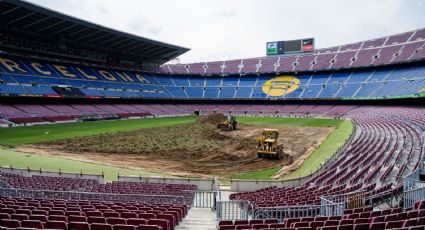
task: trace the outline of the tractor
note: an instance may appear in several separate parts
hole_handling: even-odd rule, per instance
[[[264,129],[262,133],[262,136],[256,138],[257,144],[257,154],[259,158],[267,158],[281,160],[283,157],[283,145],[279,144],[278,145],[278,141],[279,131],[276,129]]]
[[[235,130],[237,126],[237,122],[235,116],[231,116],[229,115],[226,120],[218,124],[217,123],[217,128],[221,130],[222,131],[231,131]]]

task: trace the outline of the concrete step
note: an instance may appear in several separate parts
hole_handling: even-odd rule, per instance
[[[176,226],[175,230],[216,230],[216,223],[215,212],[210,209],[212,208],[191,208],[188,213],[188,214],[178,226]]]

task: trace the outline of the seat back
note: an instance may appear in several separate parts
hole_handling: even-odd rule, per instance
[[[138,230],[163,230],[160,226],[154,225],[148,225],[142,224],[144,225],[139,225]]]
[[[53,229],[59,229],[66,230],[68,229],[67,226],[66,222],[62,221],[56,221],[50,220],[46,222],[46,228]]]
[[[25,220],[21,222],[21,226],[24,227],[30,228],[43,229],[43,223],[39,220]]]
[[[163,230],[169,230],[171,229],[170,226],[169,222],[167,220],[159,219],[150,219],[148,222],[148,224],[153,225],[157,225],[163,228],[161,229]]]
[[[136,230],[136,227],[132,225],[117,224],[113,226],[113,230]]]
[[[0,221],[0,222],[3,227],[12,228],[16,228],[21,227],[21,224],[19,220],[13,219],[4,219]]]
[[[95,223],[91,224],[91,230],[113,230],[112,225],[104,223]]]
[[[69,229],[78,230],[90,230],[90,227],[88,223],[84,222],[70,222],[68,223],[68,227]]]

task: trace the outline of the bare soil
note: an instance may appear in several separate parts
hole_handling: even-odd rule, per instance
[[[150,172],[161,173],[184,176],[208,177],[214,175],[227,178],[233,174],[257,170],[277,166],[282,166],[284,170],[278,173],[280,177],[300,166],[305,158],[315,149],[319,146],[334,129],[333,127],[316,127],[272,126],[239,124],[236,131],[218,131],[214,125],[224,119],[215,117],[216,120],[206,119],[187,124],[155,128],[151,128],[134,131],[96,135],[82,138],[77,138],[19,146],[18,150],[42,155],[53,156],[87,162],[110,165]],[[285,156],[281,161],[257,158],[255,137],[260,135],[263,128],[277,128],[280,132],[279,143],[283,143]]]

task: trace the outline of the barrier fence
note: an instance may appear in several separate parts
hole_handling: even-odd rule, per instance
[[[217,220],[233,220],[246,219],[250,219],[252,216],[253,207],[251,203],[248,201],[241,201],[233,200],[231,201],[217,201],[216,204],[216,216]]]
[[[278,219],[279,222],[283,222],[284,219],[289,218],[311,217],[320,216],[330,216],[343,215],[344,209],[344,204],[343,203],[339,204],[314,205],[302,206],[294,206],[276,207],[272,207],[256,208],[253,213],[253,219],[270,219],[268,218]]]
[[[418,168],[411,173],[405,177],[403,179],[403,191],[407,191],[413,188],[415,188],[417,183],[420,183],[419,178],[419,168]]]
[[[192,207],[209,208],[215,208],[216,202],[217,191],[198,191],[196,192],[195,192],[193,201],[192,206]]]
[[[403,205],[405,209],[412,207],[416,201],[423,200],[425,200],[425,183],[422,181],[417,180],[408,178],[407,177],[403,179],[404,186],[403,197]]]
[[[405,177],[403,179],[403,207],[406,209],[412,207],[416,201],[425,199],[425,182],[419,180],[421,172],[425,172],[424,158],[424,154],[423,151],[425,151],[425,141],[422,146],[422,151],[419,158],[420,158],[419,166],[411,173]],[[425,139],[425,134],[422,134],[423,138]]]
[[[186,204],[185,198],[182,196],[153,195],[124,194],[100,193],[65,191],[34,190],[4,188],[0,188],[0,196],[5,197],[21,197],[26,198],[49,199],[78,200],[88,200],[103,201],[126,202],[156,203],[179,204]]]

